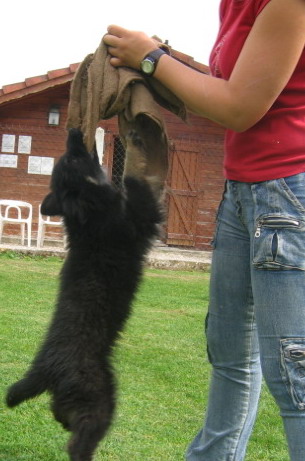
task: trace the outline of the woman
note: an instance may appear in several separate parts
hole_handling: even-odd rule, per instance
[[[226,189],[219,211],[214,241],[209,312],[207,322],[208,353],[213,368],[208,407],[204,426],[188,449],[187,461],[242,461],[245,457],[246,447],[255,418],[260,390],[262,373],[277,404],[284,423],[291,461],[304,461],[305,457],[305,51],[305,0],[220,0],[220,30],[210,58],[211,76],[203,75],[185,66],[166,54],[156,53],[157,43],[142,32],[130,31],[114,25],[110,26],[103,40],[108,45],[112,66],[127,66],[150,73],[184,101],[188,109],[226,127],[224,169],[226,180]]]

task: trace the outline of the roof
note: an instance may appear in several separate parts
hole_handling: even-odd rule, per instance
[[[49,71],[43,75],[26,78],[24,81],[16,83],[5,85],[0,90],[0,104],[22,98],[22,97],[40,92],[49,88],[63,84],[71,81],[80,63],[68,65],[70,67]]]
[[[47,89],[70,82],[73,78],[76,71],[80,63],[74,63],[65,68],[58,69],[49,71],[43,75],[26,78],[24,81],[16,83],[5,85],[0,90],[0,105],[4,103],[10,102],[32,94],[34,94]],[[208,73],[208,67],[196,61],[192,57],[178,51],[172,49],[171,53],[173,57],[191,67],[203,73]]]

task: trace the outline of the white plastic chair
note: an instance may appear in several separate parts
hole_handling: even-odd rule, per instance
[[[37,243],[37,247],[40,248],[44,245],[43,244],[45,236],[45,231],[47,226],[54,226],[56,227],[63,226],[63,221],[61,218],[56,220],[57,219],[53,220],[52,221],[50,216],[45,216],[41,214],[41,205],[39,205],[39,215],[38,224]],[[66,239],[64,234],[64,246],[66,246]]]
[[[17,224],[21,226],[21,239],[22,245],[24,245],[25,237],[25,229],[27,229],[27,244],[29,248],[31,245],[31,240],[32,218],[32,205],[27,202],[15,200],[0,200],[0,241],[1,243],[3,232],[4,224],[7,223],[13,224]]]

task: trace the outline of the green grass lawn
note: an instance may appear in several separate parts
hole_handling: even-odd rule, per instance
[[[144,279],[135,301],[132,316],[119,342],[114,358],[118,381],[118,405],[115,420],[109,433],[100,445],[96,455],[96,461],[183,461],[186,447],[200,427],[206,402],[210,367],[207,360],[203,333],[203,325],[208,303],[208,274],[197,272],[182,272],[159,270],[146,270]],[[46,329],[53,309],[62,261],[57,258],[31,258],[12,253],[1,253],[0,258],[0,338],[1,344],[0,361],[1,365],[0,374],[0,461],[68,461],[64,448],[69,435],[53,420],[49,408],[49,397],[45,395],[27,402],[12,410],[6,408],[3,402],[6,387],[19,378],[27,368]],[[277,410],[271,398],[264,388],[256,425],[248,450],[247,461],[288,461],[281,424]]]

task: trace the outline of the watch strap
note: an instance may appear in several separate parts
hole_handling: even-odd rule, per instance
[[[158,62],[161,56],[165,54],[169,54],[169,50],[160,47],[150,52],[143,58],[142,63],[146,60],[147,61],[148,60],[152,62],[154,66],[154,67],[153,71],[149,74],[145,74],[151,76],[155,72],[157,65]]]
[[[157,49],[152,51],[146,55],[144,59],[149,58],[151,58],[157,65],[157,63],[159,59],[163,54],[167,54],[165,50],[160,48]]]

